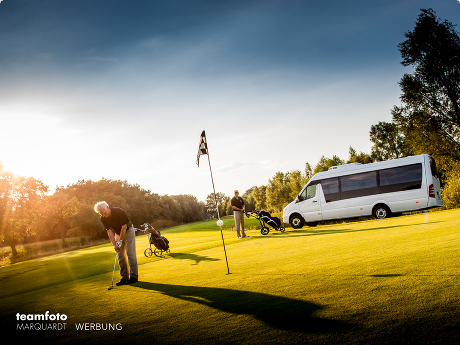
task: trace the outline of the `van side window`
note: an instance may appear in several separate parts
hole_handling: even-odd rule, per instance
[[[299,200],[302,201],[312,198],[316,196],[316,183],[308,186],[303,190],[299,196]]]
[[[340,200],[339,180],[336,176],[336,178],[333,178],[322,180],[321,183],[326,202],[330,202]]]
[[[408,190],[417,189],[421,189],[422,179],[422,164],[414,164],[411,165],[387,169],[381,170],[379,171],[380,193],[385,193]]]
[[[345,199],[370,195],[377,194],[379,193],[377,182],[377,171],[371,171],[371,172],[342,176],[341,179],[341,183],[342,199]]]

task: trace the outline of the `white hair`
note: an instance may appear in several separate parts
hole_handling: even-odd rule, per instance
[[[104,201],[103,201],[96,203],[94,206],[94,210],[95,212],[100,214],[100,210],[105,209],[109,209],[109,205]]]

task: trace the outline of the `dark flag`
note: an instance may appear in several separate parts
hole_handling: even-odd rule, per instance
[[[203,130],[200,137],[200,141],[196,164],[197,164],[199,168],[199,160],[201,155],[206,155],[208,154],[208,150],[206,140],[205,131]]]
[[[217,215],[219,220],[218,225],[220,228],[223,245],[226,262],[227,266],[227,270],[228,274],[230,274],[229,269],[228,262],[223,234],[222,229],[223,222],[220,220],[220,216],[218,206],[214,183],[210,161],[208,148],[206,140],[205,131],[203,130],[200,137],[200,143],[198,152],[196,164],[197,164],[199,168],[199,160],[201,155],[206,155],[208,156],[208,160],[211,177],[211,179],[213,187],[213,192],[215,200],[216,206]]]

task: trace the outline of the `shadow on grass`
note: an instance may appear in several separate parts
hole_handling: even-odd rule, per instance
[[[174,259],[191,260],[196,262],[192,265],[196,265],[198,264],[202,261],[219,261],[220,259],[215,258],[211,258],[194,254],[186,253],[170,253],[167,255],[171,257]]]
[[[310,236],[323,235],[344,233],[363,232],[368,231],[387,230],[397,228],[407,227],[411,227],[419,225],[424,225],[423,221],[422,223],[414,224],[401,225],[385,226],[369,228],[359,229],[352,229],[348,228],[344,229],[306,229],[298,230],[290,229],[290,231],[284,234],[277,234],[285,237],[306,236]],[[430,222],[430,224],[442,223],[445,221],[438,221],[436,222]]]
[[[311,302],[293,299],[261,293],[220,288],[190,286],[163,284],[144,282],[140,282],[133,285],[138,288],[155,291],[171,297],[204,305],[226,313],[230,313],[240,315],[250,315],[271,327],[284,330],[306,333],[330,333],[347,331],[353,326],[344,322],[317,317],[313,315],[325,307]]]

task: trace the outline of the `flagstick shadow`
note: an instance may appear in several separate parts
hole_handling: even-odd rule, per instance
[[[262,293],[221,288],[202,287],[164,284],[145,282],[139,282],[132,286],[139,288],[159,292],[168,296],[190,302],[201,304],[220,311],[240,315],[249,315],[273,328],[304,333],[327,333],[342,332],[347,330],[353,326],[344,322],[317,317],[313,314],[325,308],[315,303]]]
[[[196,262],[192,265],[196,265],[198,264],[202,261],[219,261],[220,259],[215,258],[211,258],[194,254],[182,253],[169,253],[169,256],[173,258],[173,259],[190,260],[194,261]]]

